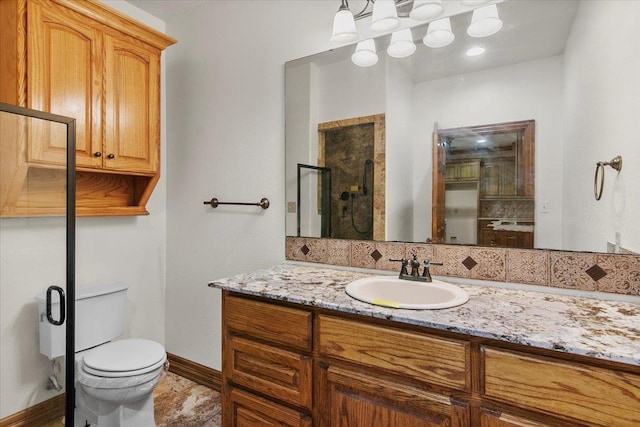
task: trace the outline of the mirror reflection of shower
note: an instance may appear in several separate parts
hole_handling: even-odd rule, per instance
[[[341,239],[363,239],[368,240],[373,238],[374,171],[374,127],[372,123],[361,124],[336,128],[324,133],[324,165],[332,170],[332,181],[331,198],[332,204],[331,227],[331,237]]]
[[[366,159],[364,163],[363,175],[361,191],[364,198],[369,195],[369,184],[373,188],[373,161],[370,159]],[[373,223],[373,215],[370,219],[368,225],[363,228],[359,228],[354,217],[356,216],[354,202],[357,196],[357,193],[351,193],[351,221],[353,229],[360,234],[365,235],[371,234]],[[370,201],[370,209],[373,210],[373,197],[369,196],[367,201]]]

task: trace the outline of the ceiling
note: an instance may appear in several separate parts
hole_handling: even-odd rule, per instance
[[[178,15],[212,0],[126,0],[131,4],[139,8],[164,21],[166,21],[170,18]]]

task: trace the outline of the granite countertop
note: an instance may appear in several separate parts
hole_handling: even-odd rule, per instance
[[[436,310],[411,310],[387,308],[368,304],[349,297],[344,290],[348,283],[359,278],[376,275],[356,271],[304,266],[292,264],[282,264],[266,269],[210,282],[211,287],[277,300],[351,313],[504,341],[640,366],[640,303],[611,301],[601,299],[474,285],[458,285],[470,295],[469,303],[453,308]]]

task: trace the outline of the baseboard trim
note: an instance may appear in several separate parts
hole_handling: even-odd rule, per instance
[[[220,371],[197,363],[171,353],[167,353],[168,359],[170,364],[169,371],[188,379],[197,383],[221,392],[222,375]]]
[[[60,395],[37,404],[0,420],[0,427],[38,426],[48,423],[57,418],[63,417],[65,413],[65,394]]]

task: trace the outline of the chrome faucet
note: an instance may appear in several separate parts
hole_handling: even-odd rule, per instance
[[[389,261],[401,263],[401,268],[399,276],[400,279],[427,282],[432,282],[432,278],[429,269],[430,265],[437,265],[442,266],[443,262],[431,262],[427,260],[423,261],[422,266],[423,268],[422,275],[419,275],[419,270],[420,264],[417,260],[417,256],[414,254],[412,259],[400,258],[402,259],[394,259],[390,258]],[[411,264],[411,272],[409,275],[407,267]]]

